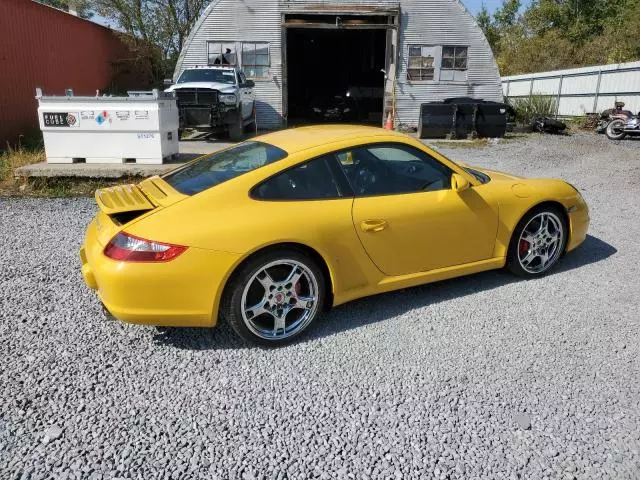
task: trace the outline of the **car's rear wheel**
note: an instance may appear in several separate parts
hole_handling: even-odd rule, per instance
[[[558,209],[550,207],[542,207],[529,212],[519,223],[514,232],[509,249],[507,266],[513,273],[526,278],[542,276],[556,265],[565,249],[568,236],[568,227],[565,218]]]
[[[224,316],[236,333],[247,341],[265,346],[276,346],[285,344],[290,342],[308,328],[318,315],[324,302],[325,288],[322,272],[316,262],[307,256],[295,250],[279,250],[252,258],[235,273],[226,290],[222,307]]]

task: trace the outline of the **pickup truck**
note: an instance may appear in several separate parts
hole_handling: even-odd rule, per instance
[[[179,134],[187,128],[202,131],[226,130],[232,140],[239,140],[242,136],[245,126],[254,122],[255,105],[254,82],[246,79],[245,74],[238,68],[231,66],[208,66],[184,69],[175,83],[165,90],[165,92],[175,92],[179,111]]]

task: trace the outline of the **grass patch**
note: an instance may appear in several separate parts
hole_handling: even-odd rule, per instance
[[[19,167],[42,162],[46,160],[45,154],[43,149],[30,149],[21,146],[17,148],[9,148],[7,151],[0,153],[0,193],[9,193],[18,187],[14,175],[15,170]]]
[[[76,178],[34,178],[27,181],[19,188],[21,195],[56,198],[87,196],[92,197],[97,189],[107,188],[112,186],[125,184],[138,183],[145,178],[139,177],[125,177],[118,179],[106,180],[98,179]]]
[[[509,143],[526,139],[531,134],[523,133],[519,133],[507,132],[503,138],[479,138],[471,140],[459,140],[445,141],[437,140],[429,141],[426,145],[433,147],[447,149],[473,149],[482,148],[498,144]]]
[[[535,117],[540,116],[555,116],[557,109],[557,102],[555,97],[546,95],[535,94],[527,97],[510,99],[509,102],[515,111],[516,122],[519,124],[530,125]]]
[[[15,177],[15,170],[19,167],[46,161],[45,151],[41,148],[31,148],[20,146],[16,148],[9,147],[7,151],[0,153],[0,196],[25,196],[48,197],[54,198],[80,196],[93,196],[97,189],[108,187],[121,184],[138,183],[144,179],[141,177],[124,177],[119,179],[107,180],[80,178],[37,178],[28,179]]]

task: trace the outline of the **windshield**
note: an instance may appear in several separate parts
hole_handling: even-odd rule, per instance
[[[177,84],[192,82],[206,82],[223,83],[233,85],[235,84],[235,75],[234,70],[230,69],[189,69],[191,70],[186,70],[182,73],[177,81]]]
[[[251,141],[243,143],[233,147],[201,158],[190,164],[163,177],[163,179],[179,192],[188,195],[193,195],[207,189],[261,167],[287,157],[287,152],[275,146],[260,142]]]

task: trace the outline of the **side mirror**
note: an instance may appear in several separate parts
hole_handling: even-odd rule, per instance
[[[458,193],[461,193],[466,190],[470,188],[470,184],[468,180],[460,174],[455,173],[452,175],[451,182],[452,190]]]
[[[163,82],[163,86],[166,88],[171,87],[174,83],[172,79],[164,79]]]
[[[252,80],[246,80],[246,81],[243,86],[247,88],[253,88],[255,86],[255,82]]]

